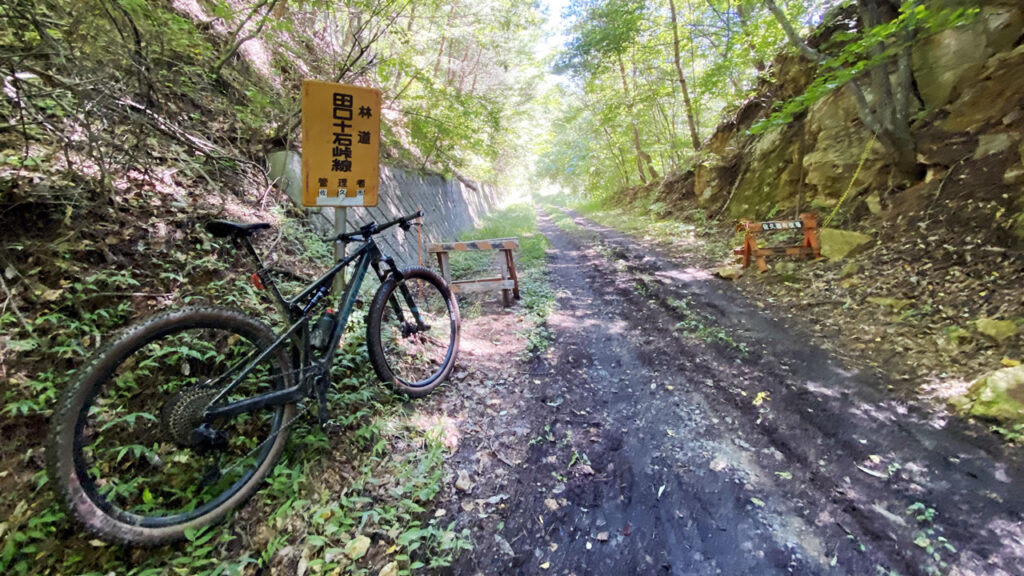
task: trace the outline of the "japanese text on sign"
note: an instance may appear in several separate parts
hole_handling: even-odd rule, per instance
[[[377,205],[379,180],[380,91],[374,89],[308,80],[303,82],[302,115],[303,150],[302,158],[303,178],[303,205],[308,206],[333,206],[337,207],[372,206]]]

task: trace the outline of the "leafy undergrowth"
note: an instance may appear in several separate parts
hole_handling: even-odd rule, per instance
[[[0,572],[7,574],[229,574],[292,573],[302,566],[310,573],[377,573],[385,566],[405,574],[447,565],[467,541],[424,513],[440,491],[444,448],[434,432],[407,424],[404,401],[380,384],[367,362],[361,317],[353,322],[335,368],[330,407],[338,428],[327,435],[315,422],[315,410],[308,411],[293,425],[286,453],[261,491],[222,525],[189,535],[189,542],[147,550],[105,544],[80,531],[55,503],[43,465],[43,446],[55,397],[77,367],[121,325],[161,309],[203,302],[240,308],[272,322],[271,309],[247,279],[250,269],[228,245],[220,246],[195,224],[224,213],[249,221],[264,219],[276,225],[258,244],[271,265],[310,279],[330,261],[330,245],[320,240],[306,223],[281,209],[235,203],[228,207],[204,204],[186,209],[168,204],[141,206],[129,214],[82,214],[96,225],[51,236],[25,234],[3,245],[8,302],[2,316],[4,380],[0,456]],[[285,289],[300,286],[295,280],[285,283]]]
[[[718,259],[731,248],[731,240],[722,224],[711,220],[703,209],[693,209],[673,217],[666,207],[656,202],[644,209],[642,201],[631,204],[618,204],[599,199],[581,203],[573,207],[577,212],[598,223],[618,230],[665,248],[682,251],[689,257],[695,257],[701,260]]]

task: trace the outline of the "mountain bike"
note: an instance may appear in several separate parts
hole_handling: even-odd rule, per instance
[[[48,456],[50,478],[70,515],[105,541],[138,545],[156,545],[184,538],[187,531],[217,523],[256,491],[283,451],[290,424],[308,408],[305,399],[316,399],[322,424],[327,420],[327,395],[332,364],[365,276],[371,267],[381,283],[367,312],[366,333],[369,359],[378,377],[396,390],[417,398],[428,394],[451,374],[458,352],[460,321],[458,306],[444,280],[431,270],[419,267],[401,269],[377,247],[374,236],[396,225],[408,231],[422,211],[379,225],[372,222],[352,233],[337,235],[336,242],[360,242],[357,249],[292,298],[285,300],[249,238],[271,225],[264,223],[243,224],[220,220],[209,222],[205,229],[215,237],[231,238],[257,265],[252,284],[270,293],[287,327],[276,334],[267,324],[238,310],[210,306],[188,307],[156,315],[124,330],[97,353],[64,390],[53,415]],[[329,307],[335,276],[354,264],[353,276],[334,308]]]

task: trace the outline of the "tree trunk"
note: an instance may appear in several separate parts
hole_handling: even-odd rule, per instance
[[[657,173],[653,166],[651,156],[643,150],[639,133],[638,125],[634,114],[631,114],[634,147],[637,154],[637,167],[641,180],[645,185],[647,182],[647,176],[644,170],[645,166],[652,180],[659,178]],[[627,106],[632,111],[634,107],[626,76],[624,64],[621,53],[618,57],[619,70]]]
[[[778,7],[774,0],[764,0],[765,4],[775,17],[789,40],[806,58],[815,62],[819,62],[824,59],[821,54],[806,44],[803,40],[797,33],[786,17],[784,12]]]
[[[909,42],[907,46],[897,54],[897,85],[894,89],[887,65],[883,62],[870,69],[870,75],[875,103],[874,112],[886,134],[898,178],[905,181],[912,180],[917,177],[916,147],[909,125],[910,86],[912,81],[910,77],[911,69],[909,58],[910,49]],[[884,23],[877,0],[861,0],[861,19],[866,30]],[[883,54],[885,47],[882,43],[877,43],[869,48],[871,56],[877,58]],[[908,29],[907,33],[912,34],[912,29]]]
[[[612,156],[616,160],[616,164],[623,181],[623,187],[629,186],[628,170],[626,168],[625,162],[621,157],[619,151],[612,138],[611,134],[606,126],[602,127],[607,140],[609,148],[612,152]]]
[[[887,62],[883,61],[870,69],[868,74],[871,83],[874,102],[873,108],[869,103],[856,77],[850,80],[845,85],[857,104],[859,116],[867,128],[873,132],[891,155],[897,179],[901,181],[909,181],[917,178],[916,145],[909,125],[912,84],[912,71],[910,63],[910,43],[914,37],[912,23],[901,40],[906,43],[897,55],[897,83],[895,91],[889,74]],[[764,0],[792,44],[807,58],[818,64],[825,60],[823,55],[809,46],[799,37],[781,9],[771,0]],[[859,0],[863,31],[883,23],[878,0]],[[880,56],[886,49],[881,42],[869,48],[872,57]]]
[[[435,78],[438,74],[442,57],[445,49],[446,37],[443,32],[442,35],[437,56],[435,62],[433,74]],[[446,29],[450,26],[454,13],[456,5],[452,4],[445,27]]]
[[[674,62],[682,92],[691,139],[692,145],[695,151],[700,149],[700,140],[686,81],[682,69],[680,59],[679,40],[677,26],[677,18],[675,4],[674,0],[669,0],[673,40]]]

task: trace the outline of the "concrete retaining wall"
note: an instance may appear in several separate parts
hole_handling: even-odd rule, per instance
[[[499,191],[494,187],[478,184],[469,185],[456,179],[448,179],[435,173],[421,173],[393,167],[381,166],[378,206],[366,208],[348,208],[347,213],[347,227],[351,231],[372,220],[381,223],[401,215],[409,214],[421,208],[424,212],[423,227],[423,259],[425,266],[430,264],[426,249],[427,243],[454,240],[462,232],[474,228],[486,214],[498,206],[500,199]],[[270,178],[279,178],[279,184],[297,205],[301,206],[301,156],[295,152],[274,152],[269,158],[271,167]],[[377,241],[385,253],[394,257],[401,267],[417,264],[417,239],[415,227],[407,233],[396,227],[378,236]],[[309,209],[315,224],[324,235],[333,230],[334,208]]]

